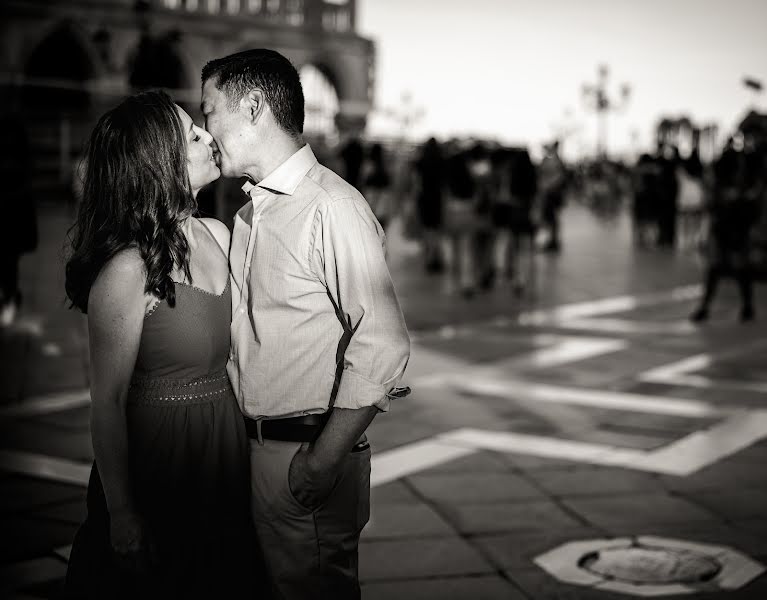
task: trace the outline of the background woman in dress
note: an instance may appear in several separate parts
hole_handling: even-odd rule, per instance
[[[163,92],[147,92],[128,99],[101,118],[90,138],[82,201],[71,238],[72,252],[66,268],[66,289],[73,306],[87,313],[90,345],[91,431],[95,459],[88,490],[88,517],[75,536],[66,583],[71,596],[98,598],[187,598],[238,597],[258,566],[251,553],[248,448],[244,425],[225,371],[230,342],[231,300],[227,254],[229,230],[217,220],[194,218],[197,191],[220,176],[210,145],[212,138]]]

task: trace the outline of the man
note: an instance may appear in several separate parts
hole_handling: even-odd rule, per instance
[[[550,144],[544,146],[545,155],[540,166],[540,182],[542,201],[542,219],[548,230],[548,239],[542,249],[546,252],[557,253],[561,251],[560,224],[560,213],[564,202],[567,180],[567,176],[564,165],[558,153],[560,143],[556,140]]]
[[[304,100],[298,73],[286,58],[272,50],[256,49],[214,60],[203,68],[202,112],[217,147],[217,159],[223,176],[249,178],[243,189],[251,199],[235,216],[230,258],[233,286],[232,350],[228,370],[248,426],[251,450],[252,512],[276,595],[281,598],[360,598],[357,551],[360,532],[369,518],[370,450],[364,432],[378,411],[387,411],[391,398],[402,394],[395,387],[403,375],[409,356],[409,338],[384,258],[383,233],[361,193],[319,163],[303,140]]]

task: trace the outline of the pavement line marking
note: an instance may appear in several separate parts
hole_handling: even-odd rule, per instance
[[[659,473],[678,476],[686,476],[737,452],[767,437],[767,411],[757,410],[734,415],[708,429],[694,432],[666,446],[650,451],[541,436],[464,428],[443,434],[438,438],[442,444],[457,444],[464,447],[530,455]]]
[[[21,403],[14,405],[0,408],[0,419],[24,417],[36,416],[83,407],[90,404],[90,393],[88,389],[73,391],[31,398]]]
[[[477,451],[476,449],[452,445],[446,445],[439,442],[439,435],[437,439],[433,438],[409,444],[373,455],[371,461],[371,487],[384,484],[406,476],[473,453]]]
[[[66,572],[66,564],[57,558],[46,556],[4,565],[0,569],[0,595],[4,598],[9,597],[5,595],[22,587],[48,582],[64,577]],[[23,598],[26,596],[11,596],[11,598]]]
[[[683,286],[664,291],[640,295],[624,295],[604,298],[597,300],[566,304],[551,308],[522,312],[517,319],[518,324],[533,325],[552,323],[559,323],[569,320],[592,317],[600,315],[627,312],[634,309],[668,302],[697,299],[702,295],[702,286],[696,283],[695,285]]]
[[[685,335],[697,333],[698,329],[687,320],[679,320],[668,322],[659,322],[637,321],[627,319],[605,318],[579,318],[561,322],[561,326],[568,329],[617,334],[648,334],[655,333],[662,334]]]
[[[600,444],[542,436],[499,431],[482,430],[470,428],[460,428],[442,435],[440,439],[445,445],[454,444],[477,450],[490,450],[498,452],[513,453],[605,465],[620,466],[627,462],[633,462],[641,451],[604,444]]]
[[[767,392],[767,383],[713,378],[701,375],[690,374],[691,372],[700,371],[709,367],[713,364],[713,357],[709,354],[698,354],[671,363],[647,370],[637,375],[637,379],[641,381],[671,385],[695,387],[707,389],[715,388],[741,390],[760,392]]]
[[[470,323],[471,327],[491,326],[498,327],[506,327],[519,324],[526,325],[561,325],[567,322],[596,317],[607,314],[613,314],[670,302],[698,300],[702,295],[703,289],[700,284],[694,284],[654,293],[608,297],[596,300],[564,304],[547,308],[521,312],[517,316],[500,315],[485,321]],[[449,337],[456,328],[450,325],[445,325],[437,329],[444,330]],[[418,337],[434,330],[413,330],[410,335]],[[676,325],[682,332],[687,333],[687,326]]]
[[[427,386],[448,386],[458,390],[483,395],[491,395],[510,399],[521,398],[561,404],[569,404],[594,407],[620,411],[637,412],[694,418],[705,418],[721,416],[742,408],[734,407],[726,410],[705,401],[635,394],[622,392],[558,386],[504,378],[493,379],[485,376],[473,376],[441,374],[416,379],[412,385]]]
[[[466,361],[453,359],[446,362],[454,367],[445,373],[443,365],[432,363],[425,370],[429,373],[407,380],[414,385],[421,386],[444,385],[447,376],[454,377],[459,376],[483,379],[497,377],[499,373],[506,373],[511,370],[550,368],[568,364],[623,350],[629,345],[626,341],[602,337],[569,336],[550,334],[540,334],[532,337],[532,344],[538,348],[487,364],[474,365]],[[417,365],[420,355],[427,355],[433,358],[440,355],[423,346],[414,344],[411,354],[416,359],[411,359],[411,366]]]
[[[547,340],[556,342],[551,346],[534,350],[523,355],[500,363],[507,367],[520,368],[550,368],[584,360],[625,349],[629,345],[625,340],[564,336],[547,336]]]
[[[0,450],[0,470],[2,470],[45,479],[62,483],[87,486],[92,465],[66,459],[38,454],[19,451]]]
[[[690,371],[698,371],[709,367],[712,363],[712,357],[708,354],[699,354],[653,368],[646,371],[638,375],[637,378],[644,381],[654,381],[663,382],[671,380]]]
[[[767,437],[767,410],[751,410],[736,414],[708,429],[694,432],[668,445],[649,452],[644,462],[645,467],[672,468],[675,475],[687,475],[737,452]]]

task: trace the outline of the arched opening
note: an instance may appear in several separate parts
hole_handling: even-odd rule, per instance
[[[154,38],[146,34],[143,35],[135,52],[129,82],[132,87],[137,89],[164,88],[179,90],[189,87],[184,64],[176,49],[181,35],[177,32],[170,32],[160,37]]]
[[[339,100],[335,86],[324,70],[312,64],[306,64],[300,68],[299,72],[305,99],[305,117],[304,132],[307,137],[315,137],[328,142],[334,140],[338,134],[336,123],[336,117],[339,111]]]
[[[68,24],[63,24],[56,29],[41,42],[30,55],[25,68],[26,88],[24,95],[25,108],[43,109],[47,112],[64,113],[81,111],[87,108],[90,102],[90,95],[85,84],[93,75],[94,70],[90,56],[78,37]]]

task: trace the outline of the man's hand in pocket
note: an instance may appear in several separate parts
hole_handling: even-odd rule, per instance
[[[323,461],[313,453],[310,443],[304,443],[293,458],[290,465],[288,478],[290,490],[296,500],[308,510],[315,510],[327,500],[336,482],[338,475],[337,468],[334,464]]]

